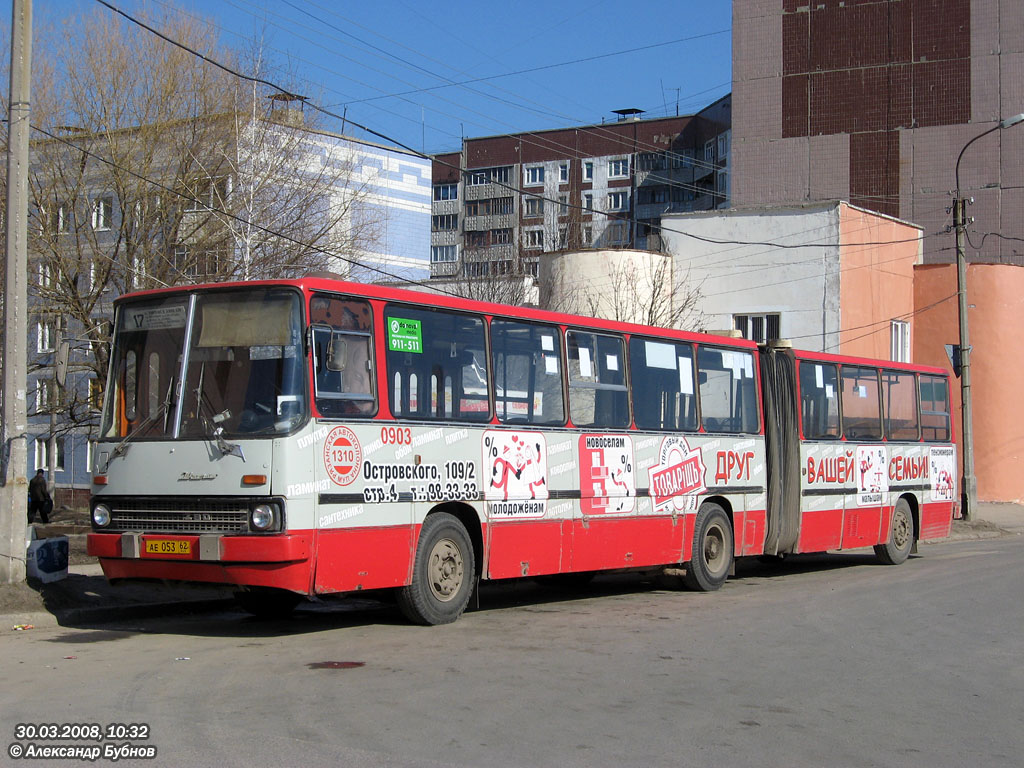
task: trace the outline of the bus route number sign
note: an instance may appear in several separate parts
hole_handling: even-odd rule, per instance
[[[421,321],[398,318],[390,318],[388,322],[388,351],[415,353],[422,353],[422,342]]]

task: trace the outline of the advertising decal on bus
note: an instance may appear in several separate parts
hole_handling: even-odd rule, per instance
[[[884,446],[861,446],[857,447],[858,486],[857,501],[858,506],[874,506],[882,504],[888,491],[887,458],[887,452]]]
[[[497,430],[486,430],[483,435],[484,467],[488,479],[485,490],[485,498],[488,503],[489,516],[503,518],[537,518],[544,517],[548,495],[547,474],[547,451],[545,434],[538,432],[512,432]]]
[[[579,458],[581,501],[581,511],[583,515],[631,513],[634,509],[636,490],[633,468],[633,455],[632,438],[627,435],[584,435],[579,438]]]
[[[340,486],[345,486],[350,484],[358,477],[362,460],[362,453],[359,441],[350,428],[343,426],[337,426],[332,429],[327,436],[324,446],[324,456],[325,464],[328,475],[333,482]]]
[[[955,448],[951,446],[934,446],[929,449],[929,459],[931,479],[931,501],[945,501],[949,502],[954,500],[955,492],[954,475],[956,463]]]
[[[668,436],[663,439],[659,454],[659,463],[648,470],[650,481],[650,493],[654,501],[655,512],[665,512],[671,507],[678,511],[696,511],[698,502],[698,495],[706,491],[705,476],[706,468],[703,461],[700,449],[691,449],[685,438],[678,436]]]

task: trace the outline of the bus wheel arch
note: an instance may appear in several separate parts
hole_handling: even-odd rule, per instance
[[[461,518],[447,510],[435,509],[428,514],[421,527],[414,557],[411,582],[397,591],[398,605],[404,615],[415,624],[434,625],[454,622],[467,607],[475,585],[476,571],[476,556],[470,533]]]
[[[442,512],[452,515],[460,521],[468,534],[473,548],[475,571],[478,577],[483,575],[484,544],[480,517],[475,509],[471,505],[461,502],[448,502],[438,505],[431,509],[427,516]]]
[[[916,499],[912,496],[903,495],[899,498],[894,506],[889,528],[889,533],[886,542],[874,546],[875,553],[880,562],[887,565],[898,565],[904,562],[915,548],[919,529]]]
[[[686,565],[684,581],[687,587],[693,590],[707,592],[719,589],[733,570],[734,559],[735,537],[731,515],[725,510],[729,507],[721,499],[713,498],[702,503],[696,518],[692,546],[691,559]]]

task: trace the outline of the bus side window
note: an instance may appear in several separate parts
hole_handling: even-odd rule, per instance
[[[919,384],[920,394],[922,437],[925,441],[934,442],[949,442],[951,433],[950,424],[950,406],[948,392],[948,380],[942,377],[925,375],[921,375]]]
[[[665,430],[697,430],[697,424],[693,364],[693,349],[691,344],[649,340],[635,336],[630,338],[630,368],[634,419],[639,429]]]
[[[759,427],[758,400],[752,353],[745,350],[731,350],[699,345],[698,352],[699,396],[702,423],[706,432],[735,433],[756,433]]]
[[[395,417],[429,420],[457,420],[486,423],[490,418],[489,373],[487,363],[484,320],[481,316],[444,310],[427,310],[407,305],[389,304],[385,307],[384,321],[387,337],[387,367],[389,380],[408,384],[404,392],[397,383],[390,410]]]
[[[565,421],[561,358],[558,329],[553,327],[496,318],[490,324],[496,413],[502,423],[521,423],[551,425],[562,425]]]
[[[801,422],[803,438],[808,440],[829,439],[836,439],[840,438],[838,377],[836,365],[809,361],[799,361],[799,381],[801,404]]]
[[[885,419],[885,435],[887,439],[901,441],[917,441],[919,437],[919,429],[916,378],[914,374],[882,370],[882,390]]]
[[[626,428],[630,423],[628,396],[625,377],[625,361],[623,339],[616,336],[575,331],[568,331],[566,336],[569,380],[570,414],[574,424],[581,427],[603,427]]]
[[[879,440],[882,436],[878,375],[878,370],[874,368],[846,365],[841,368],[842,386],[842,396],[841,403],[844,434],[848,440]]]
[[[310,302],[310,321],[312,328],[314,379],[317,407],[322,416],[329,417],[371,415],[377,412],[373,372],[372,311],[367,301],[317,293]]]

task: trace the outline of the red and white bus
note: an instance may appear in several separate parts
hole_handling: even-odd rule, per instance
[[[919,540],[947,536],[957,496],[947,373],[939,369],[758,346],[748,341],[491,304],[311,276],[300,280],[208,285],[131,294],[118,299],[101,433],[94,455],[90,547],[108,578],[165,579],[233,585],[241,605],[256,613],[286,613],[304,596],[395,588],[402,611],[415,623],[452,622],[462,613],[478,580],[633,569],[680,569],[689,587],[716,590],[732,572],[735,558],[873,546],[885,563],[903,562]]]

